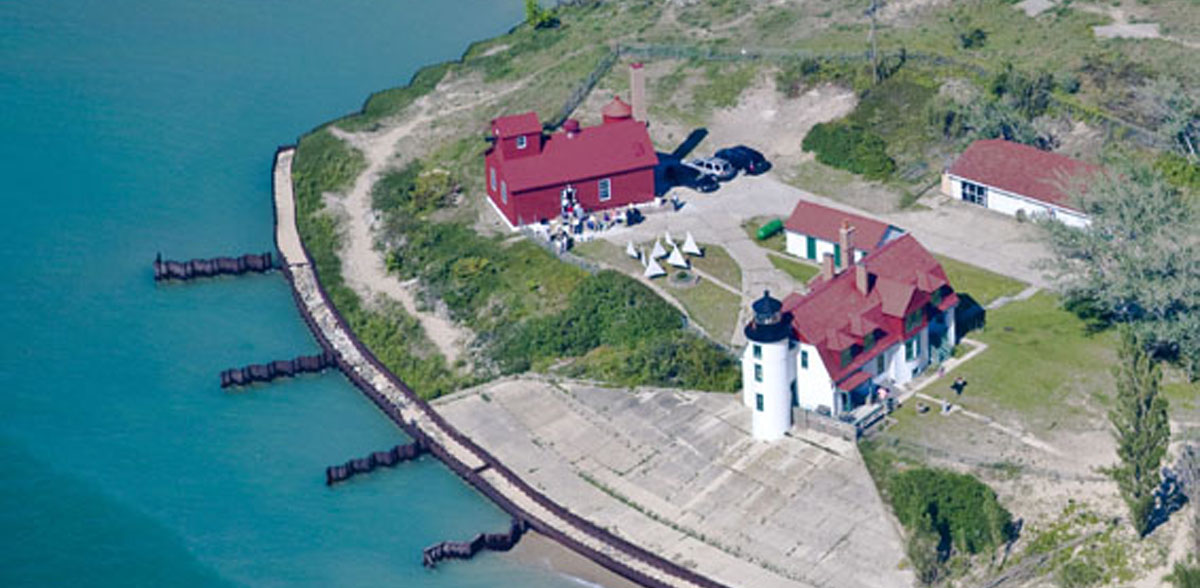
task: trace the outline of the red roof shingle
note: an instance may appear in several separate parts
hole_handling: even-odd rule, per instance
[[[545,139],[540,154],[506,160],[504,164],[504,173],[510,190],[516,192],[612,175],[657,165],[658,160],[645,125],[630,119],[583,128],[572,136],[562,132],[554,133]]]
[[[1043,151],[1030,146],[1001,139],[977,140],[967,148],[947,171],[951,175],[1068,209],[1079,210],[1063,189],[1070,180],[1099,171],[1099,167],[1055,153]]]
[[[491,122],[496,136],[502,139],[523,135],[540,133],[542,129],[540,121],[536,113],[532,111],[520,114],[498,117]]]
[[[904,340],[909,333],[902,332],[903,317],[914,308],[919,308],[930,301],[932,292],[949,283],[944,270],[934,257],[911,236],[907,234],[889,241],[860,261],[872,277],[868,293],[864,295],[857,290],[854,268],[841,272],[830,281],[817,281],[810,292],[803,295],[793,293],[783,300],[783,311],[791,314],[793,328],[799,339],[816,347],[833,380],[837,382],[850,375],[892,345]],[[863,338],[872,327],[878,329],[874,346],[858,355],[846,366],[841,366],[841,351],[854,343],[863,344]],[[944,311],[958,302],[957,295],[952,291],[944,293],[937,309]]]
[[[801,200],[797,204],[789,217],[784,224],[787,230],[818,238],[835,243],[839,243],[839,231],[844,220],[854,227],[854,247],[868,253],[879,247],[890,229],[891,225],[856,214]]]

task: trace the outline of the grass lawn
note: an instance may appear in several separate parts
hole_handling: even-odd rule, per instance
[[[772,217],[761,216],[749,219],[742,224],[742,227],[746,232],[750,239],[760,246],[774,251],[785,252],[786,248],[786,242],[785,231],[781,230],[766,240],[759,240],[756,234],[759,228],[776,218]]]
[[[1049,432],[1060,426],[1093,426],[1091,419],[1101,418],[1109,403],[1114,387],[1110,370],[1116,359],[1116,336],[1110,332],[1090,334],[1082,320],[1060,307],[1057,296],[1043,292],[1027,300],[1015,302],[988,313],[986,327],[972,336],[989,345],[988,349],[953,372],[967,379],[968,387],[962,397],[956,400],[969,410],[996,417],[1007,416],[1036,433]],[[953,396],[947,384],[935,383],[924,391],[928,394],[945,398]]]
[[[1028,286],[1021,281],[994,273],[975,266],[939,255],[934,255],[938,262],[942,265],[952,286],[957,292],[968,294],[983,307],[1001,296],[1011,296],[1020,292]]]
[[[820,268],[816,265],[795,260],[779,255],[768,255],[772,265],[791,276],[794,279],[802,284],[806,284],[811,278],[819,273]]]
[[[679,287],[672,285],[668,279],[661,278],[654,281],[682,304],[692,318],[714,338],[723,343],[728,343],[735,325],[741,302],[739,297],[704,279],[692,287]],[[605,240],[597,239],[574,247],[572,252],[586,259],[603,263],[634,276],[640,276],[643,269],[639,262],[628,257],[622,248]],[[722,247],[709,245],[700,245],[705,252],[705,258],[690,258],[697,267],[724,280],[731,275],[737,275],[736,283],[725,282],[732,286],[740,287],[740,269]],[[671,272],[678,271],[664,264],[664,268]],[[642,247],[648,251],[650,247]]]
[[[689,287],[678,287],[673,285],[666,279],[656,280],[662,286],[684,306],[690,317],[709,333],[711,337],[722,343],[726,344],[730,341],[737,318],[741,301],[739,297],[702,278],[697,284]]]
[[[697,269],[711,275],[725,284],[740,291],[742,284],[741,268],[732,258],[723,247],[711,244],[698,243],[704,253],[703,257],[689,257],[693,266]]]

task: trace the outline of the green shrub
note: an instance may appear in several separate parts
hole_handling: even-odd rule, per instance
[[[1176,588],[1200,588],[1200,564],[1194,565],[1189,565],[1182,562],[1176,562],[1173,569],[1172,573],[1165,578]]]
[[[1194,163],[1176,153],[1163,153],[1155,159],[1154,168],[1161,173],[1170,184],[1194,194],[1200,194],[1200,164]]]
[[[926,468],[917,468],[900,473],[890,478],[886,487],[897,517],[911,533],[920,528],[927,521],[939,536],[945,559],[950,547],[962,553],[975,554],[997,547],[1009,540],[1013,531],[1011,514],[999,504],[993,491],[973,476]]]
[[[805,151],[815,152],[817,160],[826,165],[860,174],[869,179],[887,179],[895,170],[895,163],[887,153],[887,145],[883,139],[865,127],[845,120],[823,123],[819,123],[813,127],[803,140],[802,146]]]

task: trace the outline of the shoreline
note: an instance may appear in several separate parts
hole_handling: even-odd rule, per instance
[[[291,167],[296,150],[294,146],[280,146],[273,157],[272,191],[276,245],[284,259],[281,269],[289,283],[298,311],[324,351],[332,353],[341,372],[399,427],[416,440],[424,442],[432,454],[464,480],[506,512],[583,558],[641,586],[668,587],[724,588],[723,585],[619,537],[558,504],[523,480],[486,450],[458,431],[387,368],[359,341],[335,307],[320,282],[314,264],[299,235]]]
[[[586,586],[594,586],[606,588],[638,588],[639,585],[601,566],[581,555],[563,546],[546,536],[532,530],[525,533],[521,540],[509,551],[497,555],[523,565],[549,571]]]

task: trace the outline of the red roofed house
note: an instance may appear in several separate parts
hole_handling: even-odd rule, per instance
[[[973,142],[943,175],[942,190],[946,195],[1011,215],[1033,217],[1046,216],[1057,219],[1070,226],[1083,227],[1089,223],[1087,216],[1072,202],[1070,197],[1063,189],[1071,179],[1094,173],[1098,167],[1061,155],[1040,150],[1033,147],[1001,139],[990,139]]]
[[[791,294],[781,302],[766,294],[753,304],[754,318],[745,328],[748,344],[743,354],[743,401],[753,412],[754,437],[762,439],[779,439],[792,425],[792,407],[822,413],[857,424],[882,413],[877,389],[906,383],[930,365],[948,358],[956,342],[954,313],[959,300],[941,265],[910,235],[906,234],[885,243],[841,272],[835,268],[831,254],[824,255],[822,271],[807,294]],[[853,251],[855,227],[844,226],[842,241],[851,245],[846,250]]]
[[[855,227],[856,257],[860,259],[885,243],[901,235],[903,231],[897,227],[859,215],[801,200],[784,224],[786,239],[786,251],[795,256],[819,262],[826,253],[833,255],[835,264],[842,268],[842,246],[839,241],[839,229],[847,222]]]
[[[491,132],[494,142],[485,155],[487,192],[491,202],[508,224],[513,227],[558,217],[566,207],[578,203],[588,212],[650,201],[654,198],[654,170],[658,160],[644,122],[633,119],[633,108],[617,97],[602,110],[603,124],[584,128],[574,119],[567,120],[561,132],[544,135],[538,116],[532,112],[498,118],[492,121]]]

